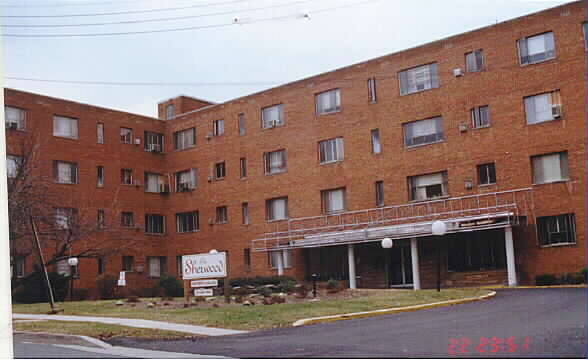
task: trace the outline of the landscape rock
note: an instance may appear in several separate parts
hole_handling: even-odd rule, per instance
[[[147,307],[150,308],[154,308],[155,306],[155,304],[151,302],[147,304]]]
[[[116,306],[120,306],[124,305],[124,302],[121,300],[119,300],[115,302]]]
[[[245,306],[249,306],[254,305],[249,301],[244,301],[242,305]]]

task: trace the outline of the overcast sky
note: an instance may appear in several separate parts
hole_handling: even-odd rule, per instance
[[[280,84],[320,73],[559,5],[570,1],[539,0],[261,0],[4,0],[2,11],[2,34],[78,34],[146,31],[191,27],[213,26],[188,31],[106,36],[41,38],[3,37],[4,76],[44,79],[117,82],[206,83],[201,86],[117,86],[48,83],[6,79],[4,86],[156,117],[156,103],[181,94],[217,102],[221,102],[271,87],[267,82]],[[9,25],[67,25],[151,20],[178,17],[190,17],[185,19],[140,23],[37,28],[5,27]],[[9,16],[50,16],[98,14],[149,10],[160,9],[155,11],[109,15],[22,18]],[[162,10],[176,7],[191,7],[183,10]],[[241,24],[231,24],[236,16]],[[227,83],[249,83],[235,86]]]

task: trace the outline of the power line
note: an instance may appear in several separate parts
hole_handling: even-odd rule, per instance
[[[115,22],[94,23],[76,24],[69,24],[57,25],[53,24],[49,25],[48,24],[40,25],[25,25],[21,24],[9,25],[2,25],[2,27],[9,28],[13,27],[26,28],[40,28],[63,27],[71,27],[94,26],[112,25],[131,24],[154,22],[191,19],[196,18],[200,18],[223,15],[252,12],[257,11],[303,4],[303,3],[316,2],[316,0],[302,0],[283,4],[279,4],[261,7],[238,10],[222,11],[218,12],[195,15],[177,17],[153,19],[123,21]]]
[[[53,18],[76,17],[103,16],[118,15],[135,14],[150,13],[155,12],[172,11],[183,10],[195,8],[202,8],[216,6],[239,3],[248,2],[254,0],[233,0],[229,1],[210,3],[178,7],[153,9],[121,11],[117,12],[93,13],[70,14],[64,15],[0,15],[0,18]]]
[[[133,35],[141,34],[160,33],[184,31],[217,28],[230,26],[234,26],[236,22],[232,22],[228,23],[224,23],[185,27],[165,29],[138,31],[119,32],[99,33],[82,33],[60,34],[14,34],[8,33],[2,35],[5,37],[33,38],[49,38],[72,37],[87,37],[110,36]],[[310,19],[309,14],[294,14],[272,17],[256,19],[245,22],[238,22],[238,24],[248,24],[284,20],[298,18],[305,18]],[[374,2],[383,0],[366,0],[349,4],[320,9],[312,11],[313,14],[336,10]],[[310,1],[312,0],[304,0],[304,2]]]

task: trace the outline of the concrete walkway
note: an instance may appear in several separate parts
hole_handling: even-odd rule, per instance
[[[19,314],[13,313],[13,319],[42,320],[72,321],[83,322],[94,322],[132,327],[143,328],[157,329],[182,332],[196,335],[211,336],[218,336],[240,334],[247,333],[247,331],[225,329],[184,324],[138,319],[102,317],[79,316],[57,315],[33,314]]]

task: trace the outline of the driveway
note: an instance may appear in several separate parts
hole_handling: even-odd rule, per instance
[[[111,344],[116,345],[168,351],[236,357],[275,358],[330,357],[334,358],[365,357],[432,357],[439,358],[456,357],[563,357],[586,358],[587,318],[587,292],[585,288],[552,288],[548,289],[535,289],[497,290],[497,296],[488,300],[425,310],[292,328],[275,329],[239,335],[171,341],[144,341],[133,339],[114,339]]]

